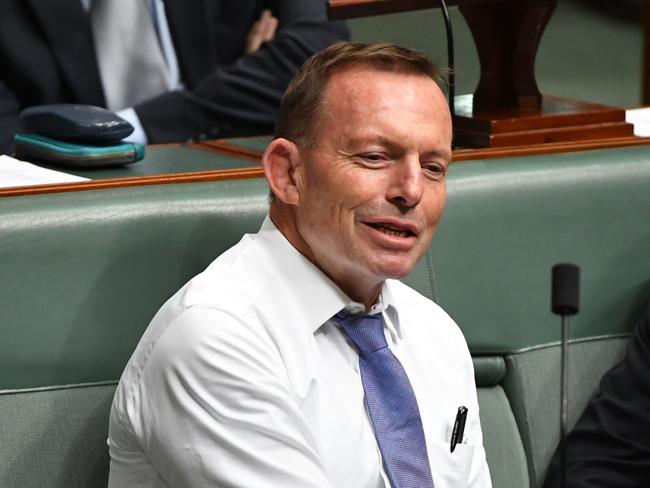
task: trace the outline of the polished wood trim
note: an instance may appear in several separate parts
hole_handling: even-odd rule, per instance
[[[189,183],[264,177],[262,167],[249,168],[178,173],[160,175],[131,177],[93,180],[85,182],[39,185],[16,187],[0,188],[0,197],[26,195],[107,189],[140,186],[167,184]]]
[[[330,19],[335,20],[402,12],[440,7],[440,0],[329,0],[328,5],[328,15]],[[502,3],[506,0],[447,0],[447,6],[473,5],[487,3]]]
[[[524,146],[506,147],[496,147],[477,149],[470,149],[464,148],[453,150],[453,162],[461,161],[530,156],[591,150],[628,147],[643,145],[650,145],[650,137],[641,137],[629,136],[625,137],[595,140],[561,142],[540,144]]]
[[[213,150],[216,150],[225,155],[242,157],[243,159],[259,163],[264,152],[253,148],[235,145],[228,142],[228,138],[224,140],[211,140],[196,144],[201,148],[205,149],[206,147]]]
[[[626,113],[624,109],[600,104],[544,95],[540,109],[527,111],[504,109],[487,112],[476,112],[473,103],[474,95],[463,95],[456,98],[456,112],[453,119],[455,140],[457,146],[479,148],[483,147],[532,146],[539,144],[591,140],[602,140],[633,136],[634,126],[626,122]]]

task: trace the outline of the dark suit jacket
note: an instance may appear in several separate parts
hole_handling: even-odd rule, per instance
[[[134,107],[151,143],[176,142],[197,139],[271,133],[281,95],[296,69],[307,57],[334,41],[348,36],[345,25],[326,22],[326,0],[165,0],[166,12],[186,90],[167,93]],[[78,0],[0,0],[0,153],[6,152],[14,133],[25,130],[18,118],[19,111],[28,106],[53,103],[81,103],[104,106],[104,100],[88,17]],[[243,55],[246,35],[264,8],[270,8],[280,23],[275,38],[250,55]]]
[[[634,335],[627,349],[625,359],[605,375],[600,383],[601,391],[590,402],[574,428],[567,437],[567,488],[644,488],[650,486],[650,304],[636,326]],[[560,488],[560,460],[558,451],[553,458],[544,488]]]

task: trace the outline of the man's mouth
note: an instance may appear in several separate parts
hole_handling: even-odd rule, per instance
[[[416,234],[410,230],[405,228],[383,223],[368,223],[367,225],[383,233],[391,236],[400,237],[404,238],[413,236]]]

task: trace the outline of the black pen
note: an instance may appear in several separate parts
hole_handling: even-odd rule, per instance
[[[465,427],[468,409],[464,406],[460,406],[458,409],[458,412],[456,416],[451,437],[450,446],[450,452],[454,452],[455,448],[457,444],[462,443]]]

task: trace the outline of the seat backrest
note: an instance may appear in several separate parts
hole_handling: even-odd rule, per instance
[[[115,383],[109,384],[81,385],[33,390],[0,392],[0,482],[0,486],[10,488],[79,487],[107,487],[109,458],[106,443],[109,411],[115,389]]]
[[[501,384],[506,374],[506,364],[504,358],[500,356],[480,356],[474,358],[474,365],[483,435],[483,440],[493,486],[497,488],[502,487],[524,487],[528,485],[529,478],[528,465],[522,440],[510,403]]]

